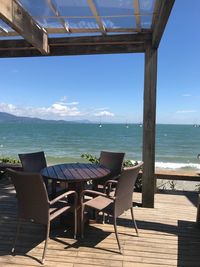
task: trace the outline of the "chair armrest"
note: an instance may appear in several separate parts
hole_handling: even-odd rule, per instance
[[[108,184],[117,184],[119,182],[116,180],[107,180],[104,185],[104,189],[107,185],[108,187]]]
[[[50,206],[51,205],[66,197],[70,195],[74,195],[72,194],[76,195],[74,196],[75,198],[75,202],[77,202],[77,198],[78,196],[76,192],[76,191],[71,190],[69,191],[68,191],[62,194],[50,201],[49,202]]]
[[[104,185],[103,189],[105,194],[109,195],[112,189],[112,185],[115,184],[115,185],[119,182],[116,180],[107,180]]]
[[[84,194],[85,195],[87,195],[92,196],[90,195],[97,196],[103,196],[110,199],[114,200],[115,198],[115,197],[107,195],[107,194],[99,192],[100,191],[89,190],[86,190],[82,191],[82,192],[80,196],[81,200],[81,203],[83,203]]]
[[[107,197],[107,195],[98,191],[92,190],[84,190],[83,192],[82,190],[80,197],[81,195],[81,199],[84,195],[90,195],[99,196],[103,196]]]

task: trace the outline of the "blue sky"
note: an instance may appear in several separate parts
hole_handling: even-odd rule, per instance
[[[144,54],[116,54],[114,55],[79,56],[35,58],[0,59],[1,86],[0,105],[0,110],[17,115],[53,119],[63,119],[67,120],[88,119],[92,121],[131,122],[137,122],[142,121],[143,113]],[[157,123],[200,123],[200,58],[199,54],[200,40],[200,33],[199,29],[200,21],[199,11],[200,7],[200,1],[194,0],[190,3],[185,0],[176,0],[158,51],[158,72],[157,95]]]

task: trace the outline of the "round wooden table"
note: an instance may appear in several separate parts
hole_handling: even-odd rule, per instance
[[[85,183],[90,180],[94,180],[102,178],[104,178],[110,174],[110,170],[105,167],[101,165],[85,163],[66,163],[64,164],[59,164],[51,166],[49,166],[41,170],[41,175],[47,179],[51,179],[53,183],[51,184],[56,185],[55,181],[64,181],[69,183],[69,188],[76,191],[78,195],[77,219],[78,225],[78,232],[80,232],[80,226],[81,214],[80,207],[81,201],[80,196],[85,187]],[[56,186],[53,186],[52,191],[52,195],[55,196],[56,194]]]
[[[110,170],[103,166],[102,165],[85,163],[67,163],[63,164],[60,164],[49,166],[41,170],[41,172],[40,172],[42,176],[55,182],[58,181],[64,181],[69,183],[74,190],[76,190],[79,195],[81,195],[80,194],[84,188],[85,182],[91,180],[103,178],[109,175],[110,174]],[[56,188],[53,188],[53,195],[55,195],[56,191],[55,192]]]
[[[41,175],[49,179],[55,180],[58,181],[66,181],[70,183],[83,182],[90,180],[103,178],[110,174],[110,170],[103,166],[95,164],[83,163],[66,163],[64,164],[59,164],[51,166],[49,166],[41,170]]]

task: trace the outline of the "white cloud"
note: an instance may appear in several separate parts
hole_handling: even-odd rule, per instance
[[[196,113],[198,111],[192,110],[179,110],[177,111],[175,112],[180,114],[181,113]]]
[[[77,105],[80,103],[77,101],[75,101],[67,103],[67,96],[64,96],[57,102],[61,104],[72,105]]]
[[[115,117],[115,114],[105,109],[109,109],[105,107],[103,108],[96,108],[80,110],[79,103],[78,101],[67,102],[67,97],[65,96],[60,99],[60,100],[55,102],[51,105],[46,107],[43,106],[39,107],[27,106],[23,105],[23,106],[16,105],[5,103],[0,103],[0,111],[2,112],[6,112],[17,116],[34,117],[44,119],[53,119],[57,120],[61,119],[66,120],[71,119],[72,117],[75,119],[90,119],[92,120],[97,117]]]
[[[12,113],[16,111],[16,107],[13,105],[12,104],[0,103],[0,110],[1,112],[5,112]]]
[[[18,116],[36,117],[39,118],[58,119],[62,118],[63,119],[68,117],[71,116],[75,117],[76,116],[82,116],[83,114],[78,108],[73,105],[68,105],[65,103],[60,102],[56,102],[51,105],[52,106],[46,107],[41,107],[21,106],[16,106],[12,104],[0,103],[0,111],[9,113]],[[76,102],[76,106],[77,104],[79,102]]]
[[[103,111],[109,109],[108,107],[104,107],[100,108],[95,108],[96,111]]]
[[[80,103],[76,101],[73,102],[67,103],[65,104],[70,105],[78,105]]]
[[[59,102],[66,102],[67,98],[67,96],[63,96],[63,98],[62,96]]]
[[[45,111],[53,115],[55,115],[55,114],[61,117],[72,116],[82,115],[81,114],[81,113],[78,109],[77,107],[70,107],[66,105],[68,104],[62,103],[54,103],[53,105],[43,111]]]
[[[189,94],[184,94],[181,96],[186,97],[191,97],[193,95]]]
[[[94,114],[94,116],[101,117],[101,116],[105,116],[114,117],[114,113],[107,111],[103,110],[105,111],[101,111],[99,112]]]

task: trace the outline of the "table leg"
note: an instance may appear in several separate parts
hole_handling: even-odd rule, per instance
[[[84,182],[78,182],[76,183],[69,183],[69,190],[74,190],[76,191],[78,195],[77,208],[77,235],[80,236],[81,234],[81,199],[80,195],[81,197],[81,192],[83,191],[85,187],[83,186],[85,185]],[[69,201],[71,201],[70,198]]]
[[[53,180],[51,182],[51,195],[52,199],[56,197],[56,182],[57,181]]]
[[[77,236],[81,236],[81,194],[82,192],[85,188],[85,183],[83,182],[78,182],[74,183],[68,183],[68,190],[72,190],[76,191],[78,196],[77,205]],[[63,224],[64,222],[71,225],[71,223],[74,223],[73,217],[66,215],[65,218],[66,216],[65,220],[63,217]],[[68,196],[68,201],[69,203],[73,203],[74,199],[72,196]],[[85,222],[89,222],[89,220],[88,216],[85,216]],[[93,218],[91,222],[96,222],[95,218],[94,220]]]

